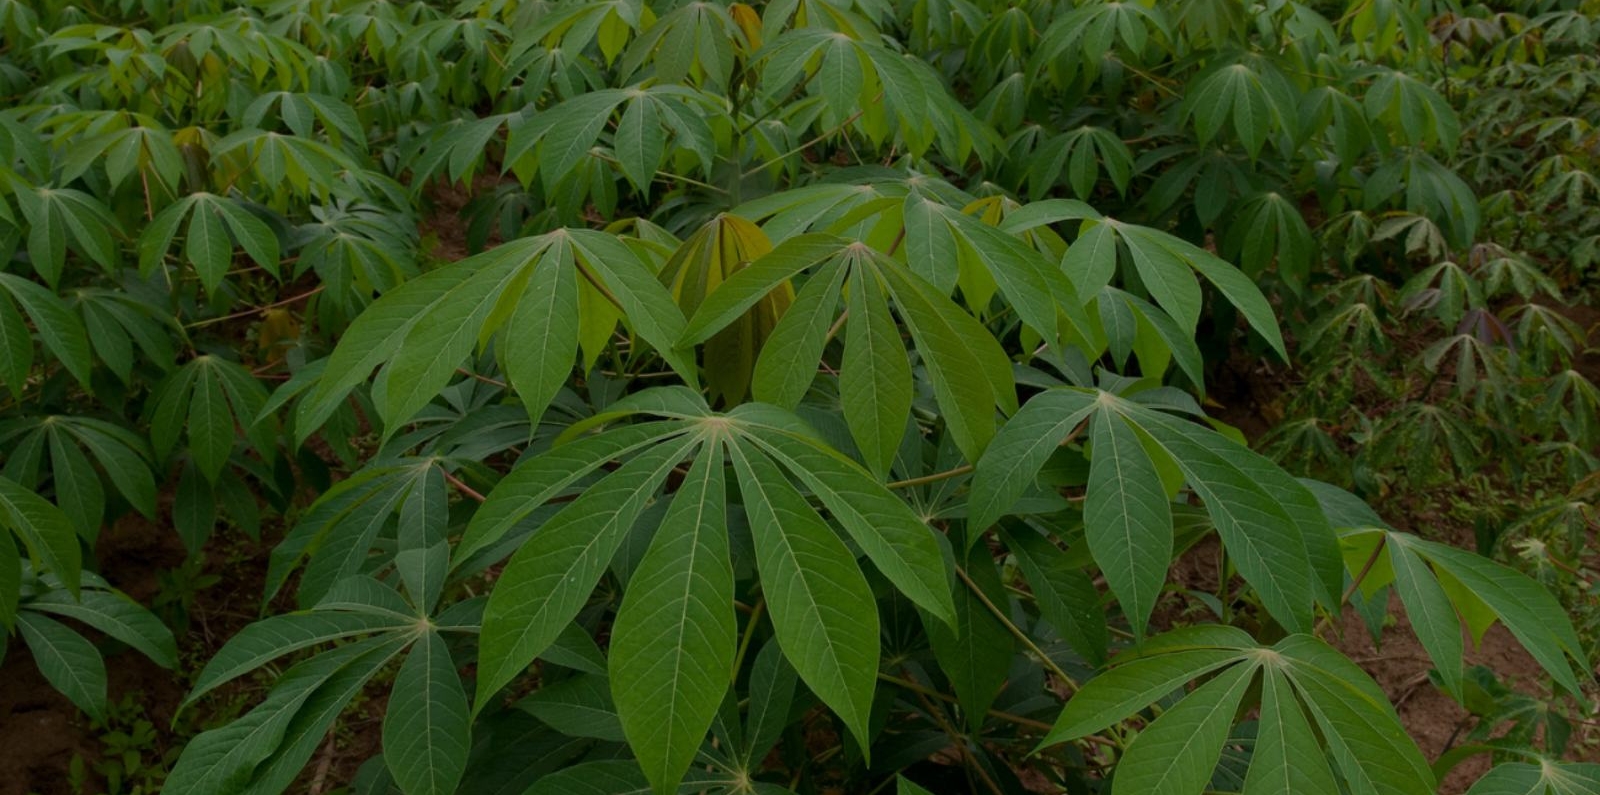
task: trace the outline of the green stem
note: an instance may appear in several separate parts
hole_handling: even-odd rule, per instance
[[[743,662],[747,655],[755,630],[764,612],[765,604],[764,598],[757,602],[751,612],[738,648],[732,669],[733,675],[737,676],[738,671],[742,668]]]
[[[993,615],[1028,649],[1039,658],[1044,666],[1061,680],[1073,691],[1079,690],[1078,682],[1063,670],[1047,655],[1017,626],[996,606],[961,567],[957,566],[955,570],[958,576],[968,588]]]
[[[1374,549],[1341,596],[1339,603],[1334,611],[1330,611],[1314,629],[1313,634],[1320,636],[1322,632],[1331,626],[1336,616],[1341,614],[1344,607],[1372,569],[1379,557],[1385,549],[1388,536],[1386,532],[1380,538]]]

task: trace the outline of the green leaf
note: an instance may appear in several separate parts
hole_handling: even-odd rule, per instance
[[[974,734],[979,734],[995,699],[1005,684],[1013,653],[1014,641],[1009,631],[970,588],[959,588],[955,597],[955,621],[953,626],[938,621],[925,623],[930,643],[940,667],[948,678],[966,715],[969,729]],[[1009,601],[998,573],[986,547],[968,547],[964,569],[986,599],[997,607],[1007,605]]]
[[[534,269],[510,319],[504,338],[504,357],[506,374],[528,413],[530,422],[536,425],[546,409],[571,374],[579,340],[579,307],[578,276],[572,269],[552,261],[546,261]]]
[[[234,447],[236,436],[233,416],[230,411],[222,383],[208,356],[195,360],[196,374],[188,407],[188,436],[191,454],[199,471],[206,477],[207,481],[214,484],[226,465]]]
[[[475,553],[496,543],[539,507],[607,462],[664,441],[686,430],[690,425],[680,422],[651,422],[621,428],[560,445],[522,462],[498,484],[472,518],[454,554],[453,563],[458,565]]]
[[[202,201],[196,203],[186,231],[185,257],[193,266],[208,294],[215,295],[232,263],[233,247],[214,201]]]
[[[480,640],[479,667],[475,712],[481,711],[491,697],[545,650],[581,609],[618,547],[669,472],[701,439],[697,436],[666,442],[635,457],[587,491],[546,522],[510,559],[496,584],[486,608]]]
[[[664,154],[666,139],[655,100],[639,97],[629,102],[618,122],[613,140],[613,148],[624,174],[642,194],[648,195],[651,182]]]
[[[770,426],[756,426],[748,432],[767,454],[791,471],[817,496],[876,567],[915,604],[947,623],[954,621],[950,571],[937,534],[902,501],[853,462],[814,438]]]
[[[1534,658],[1553,678],[1570,692],[1578,693],[1580,684],[1567,657],[1577,661],[1581,670],[1588,670],[1589,666],[1568,614],[1551,594],[1536,582],[1515,571],[1471,553],[1438,543],[1408,538],[1403,542],[1430,562],[1438,570],[1447,573],[1490,608]]]
[[[1264,671],[1260,711],[1253,753],[1241,795],[1281,795],[1285,793],[1312,795],[1337,795],[1340,791],[1333,778],[1324,753],[1286,678],[1276,667],[1268,666]]]
[[[851,288],[847,301],[848,322],[839,385],[845,420],[870,469],[881,480],[885,478],[898,449],[912,402],[912,372],[903,343],[875,274],[857,269],[850,283]]]
[[[442,590],[449,563],[448,526],[448,496],[443,470],[436,465],[424,466],[400,508],[395,559],[395,566],[412,600],[423,614],[430,614]]]
[[[1039,472],[1069,432],[1085,420],[1096,407],[1095,399],[1086,393],[1070,390],[1050,390],[1034,396],[1000,429],[991,445],[977,462],[969,499],[969,525],[976,529],[986,529],[1012,508],[1034,482]]]
[[[48,501],[11,480],[0,476],[0,520],[20,539],[32,558],[41,561],[46,569],[60,578],[75,595],[80,581],[81,553],[78,539],[66,514]]]
[[[296,780],[315,752],[324,745],[323,738],[337,719],[366,685],[407,642],[404,636],[376,639],[373,648],[333,675],[313,693],[285,727],[284,734],[285,742],[277,748],[269,759],[254,771],[249,785],[240,795],[280,795]]]
[[[1561,763],[1550,760],[1541,760],[1536,764],[1508,762],[1495,765],[1467,791],[1467,795],[1595,795],[1600,792],[1600,766],[1592,763]]]
[[[1029,530],[1021,529],[1014,532],[1007,530],[1004,535],[1007,548],[1013,553],[1043,616],[1083,658],[1096,666],[1105,662],[1109,641],[1105,612],[1100,603],[1100,596],[1089,577],[1083,570],[1072,566],[1065,553],[1044,537]]]
[[[919,355],[926,368],[948,430],[967,459],[976,462],[994,434],[996,405],[1009,412],[1016,409],[1015,385],[1005,352],[981,324],[915,274],[895,266],[879,269],[906,325],[917,345]]]
[[[484,329],[485,322],[499,300],[517,280],[523,263],[506,246],[479,256],[493,257],[494,261],[431,304],[424,314],[414,320],[381,377],[383,398],[377,401],[386,439],[425,406],[445,387],[472,350]],[[330,360],[329,371],[334,373],[334,362]]]
[[[677,305],[646,262],[634,250],[614,236],[597,230],[575,229],[568,232],[578,264],[587,268],[610,290],[634,331],[660,354],[687,385],[696,385],[697,373],[692,357],[687,358],[674,348],[685,333],[685,320]]]
[[[796,672],[784,656],[779,644],[775,641],[768,641],[756,656],[750,672],[749,709],[745,726],[746,745],[741,756],[747,768],[761,761],[779,739],[783,730],[788,724],[798,679]]]
[[[329,418],[353,388],[367,379],[375,368],[391,358],[409,333],[434,305],[464,290],[477,272],[491,261],[488,255],[479,255],[430,272],[411,280],[384,294],[351,323],[328,359],[324,377],[302,404],[301,415],[296,424],[296,446],[300,445]]]
[[[1391,537],[1387,552],[1393,572],[1395,588],[1401,599],[1413,629],[1438,671],[1445,690],[1459,700],[1465,697],[1462,689],[1464,644],[1462,640],[1461,623],[1444,590],[1419,556],[1396,537]]]
[[[741,316],[779,285],[812,266],[841,254],[849,244],[838,237],[819,234],[806,234],[783,240],[768,253],[735,272],[703,300],[690,319],[678,343],[680,348],[702,343]]]
[[[44,679],[95,720],[102,720],[104,715],[107,683],[104,662],[100,654],[88,640],[65,626],[35,613],[24,611],[17,616],[17,625]]]
[[[1128,406],[1124,413],[1172,456],[1196,494],[1200,496],[1239,573],[1256,589],[1269,613],[1292,632],[1309,629],[1315,589],[1304,530],[1261,481],[1256,454],[1214,432],[1156,412]]]
[[[1134,431],[1114,410],[1102,408],[1090,419],[1090,437],[1093,448],[1084,512],[1085,539],[1112,592],[1116,594],[1137,638],[1141,638],[1164,584],[1172,555],[1173,529],[1170,502],[1158,471]]]
[[[842,262],[836,260],[820,268],[804,285],[763,344],[752,375],[752,395],[758,400],[792,410],[800,403],[816,377],[817,365],[825,350],[830,323],[836,315],[839,294],[847,271]],[[729,289],[726,282],[713,296],[719,295]]]
[[[1061,262],[1061,267],[1071,280],[1080,295],[1088,296],[1098,293],[1101,287],[1108,286],[1115,275],[1117,260],[1117,236],[1112,225],[1086,222],[1087,227],[1069,247]]]
[[[183,702],[185,706],[193,703],[207,692],[276,658],[297,650],[354,636],[402,629],[410,625],[390,616],[340,612],[309,612],[274,616],[249,624],[227,642],[211,659],[197,677],[194,686]]]
[[[524,795],[646,795],[652,791],[652,787],[641,771],[637,763],[630,760],[604,760],[585,762],[542,777],[529,788]]]
[[[335,648],[296,664],[275,681],[265,700],[243,716],[221,727],[205,731],[189,742],[164,782],[164,788],[174,792],[232,793],[240,791],[247,783],[251,773],[279,747],[292,720],[319,687],[357,660],[389,650],[383,657],[398,651],[405,639],[375,638]]]
[[[677,491],[648,550],[631,577],[610,636],[610,687],[624,731],[645,773],[659,793],[673,792],[690,766],[729,687],[738,631],[733,611],[734,583],[729,550],[721,444],[715,439],[704,446]]]
[[[7,294],[0,294],[0,380],[10,391],[14,399],[20,400],[32,368],[34,352],[32,336],[15,304]]]
[[[564,734],[575,737],[586,737],[621,743],[625,738],[605,676],[583,674],[543,684],[539,689],[519,702],[517,706]]]
[[[0,272],[0,287],[8,291],[32,322],[43,345],[81,384],[89,385],[92,362],[88,338],[82,324],[61,299],[45,287],[12,274]]]
[[[801,678],[819,698],[835,712],[865,752],[868,745],[867,723],[878,668],[880,623],[869,586],[844,544],[779,472],[776,466],[742,440],[730,447],[748,513],[765,596],[779,644]]]
[[[1136,711],[1173,692],[1195,677],[1244,659],[1240,648],[1196,648],[1170,653],[1141,657],[1115,667],[1091,679],[1070,699],[1052,729],[1040,744],[1045,747],[1096,733],[1123,720]]]
[[[1145,793],[1152,795],[1194,795],[1203,791],[1210,780],[1228,736],[1234,715],[1259,666],[1252,664],[1232,666],[1164,712],[1137,735],[1118,764],[1112,794]]]
[[[382,729],[383,757],[397,784],[406,795],[449,795],[455,792],[466,766],[470,742],[470,720],[466,695],[446,644],[436,631],[427,631],[420,635],[399,671],[387,706]]]
[[[1304,635],[1294,635],[1274,647],[1286,663],[1282,668],[1300,693],[1333,756],[1338,769],[1353,791],[1386,795],[1421,795],[1434,792],[1434,776],[1413,740],[1407,734],[1383,691],[1356,665],[1318,639]]]
[[[50,464],[54,482],[55,497],[76,527],[78,534],[92,544],[99,531],[105,508],[105,495],[99,476],[81,450],[64,439],[58,423],[52,422],[46,433],[51,455]]]
[[[176,643],[172,634],[158,618],[138,603],[119,593],[97,590],[84,590],[77,599],[60,591],[49,591],[29,601],[29,609],[67,617],[80,621],[136,649],[164,668],[174,669],[178,661]]]

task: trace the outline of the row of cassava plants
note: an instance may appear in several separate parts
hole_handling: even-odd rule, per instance
[[[1593,9],[1558,3],[1505,15],[1442,3],[996,3],[959,0],[398,4],[341,0],[0,3],[0,85],[13,102],[0,116],[1,515],[17,542],[0,545],[0,616],[54,686],[91,715],[106,711],[105,648],[121,643],[168,667],[180,664],[173,634],[93,562],[104,525],[131,511],[168,524],[195,556],[215,533],[275,529],[259,620],[186,677],[192,705],[265,665],[278,672],[249,712],[193,740],[166,779],[164,792],[280,792],[293,786],[350,703],[376,687],[386,694],[381,751],[352,782],[363,792],[812,792],[827,788],[1023,792],[1023,778],[1087,792],[1429,792],[1464,752],[1428,764],[1368,676],[1328,644],[1343,607],[1395,591],[1446,692],[1465,701],[1484,689],[1461,640],[1502,622],[1542,667],[1541,696],[1581,699],[1590,673],[1582,642],[1551,593],[1495,561],[1392,528],[1347,491],[1292,477],[1203,413],[1206,373],[1231,353],[1283,361],[1310,341],[1360,360],[1362,340],[1326,332],[1356,271],[1404,281],[1420,255],[1445,263],[1411,278],[1399,304],[1486,327],[1467,337],[1519,368],[1578,356],[1497,336],[1491,294],[1543,290],[1549,251],[1583,250],[1582,197],[1582,178],[1581,139],[1547,134],[1536,171],[1472,160],[1485,116],[1550,123],[1551,103],[1509,109],[1456,93],[1479,61],[1507,72],[1481,81],[1512,93],[1536,78],[1570,91],[1582,61],[1555,59],[1591,41]],[[1549,730],[1467,748],[1499,761],[1479,791],[1583,792],[1596,778]],[[1167,562],[1211,538],[1221,541],[1223,590],[1203,621]],[[1499,380],[1445,372],[1466,406],[1493,403]],[[473,257],[439,263],[429,240],[456,228]],[[1572,213],[1515,229],[1512,199]],[[1313,327],[1282,338],[1274,306]],[[471,193],[458,219],[440,219],[452,191]]]

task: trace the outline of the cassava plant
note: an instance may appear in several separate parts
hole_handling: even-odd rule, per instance
[[[1544,252],[1583,244],[1593,156],[1588,121],[1530,121],[1567,103],[1575,118],[1593,109],[1578,63],[1600,10],[1557,0],[1506,13],[1444,0],[1305,3],[989,0],[569,1],[95,0],[75,5],[0,0],[0,256],[0,523],[0,614],[51,683],[91,715],[106,709],[103,651],[122,643],[184,674],[186,710],[247,694],[249,709],[191,739],[163,781],[163,793],[274,793],[342,784],[361,794],[958,792],[1430,794],[1464,758],[1492,757],[1475,794],[1600,792],[1600,774],[1558,730],[1490,731],[1532,709],[1576,713],[1592,692],[1589,650],[1557,596],[1509,565],[1388,524],[1359,498],[1296,469],[1373,495],[1501,448],[1500,460],[1538,459],[1534,444],[1569,443],[1575,477],[1594,464],[1596,390],[1580,372],[1587,332],[1545,303],[1586,269],[1549,267]],[[118,591],[96,552],[105,525],[160,521],[196,570],[226,541],[262,550],[260,616],[215,647],[181,639]],[[1347,609],[1384,610],[1391,593],[1428,657],[1438,689],[1484,716],[1470,742],[1429,760],[1371,676],[1339,649]],[[1218,368],[1235,359],[1291,367],[1327,389],[1276,431],[1279,465],[1209,413]],[[1333,406],[1361,415],[1369,379],[1396,405],[1352,475],[1350,441],[1324,432],[1317,417]],[[1530,693],[1514,693],[1466,658],[1497,623],[1536,661]],[[1501,115],[1540,147],[1532,174],[1485,142]],[[338,739],[365,726],[378,753],[334,769]],[[1402,316],[1440,338],[1397,354],[1390,318]],[[1185,583],[1174,561],[1214,565],[1215,594]],[[1573,374],[1534,399],[1526,380],[1550,370]],[[1426,386],[1393,385],[1395,374],[1419,356]],[[1555,213],[1535,224],[1510,218],[1527,200]]]

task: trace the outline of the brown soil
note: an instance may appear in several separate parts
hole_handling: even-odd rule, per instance
[[[1458,746],[1475,721],[1454,699],[1428,682],[1428,673],[1432,665],[1424,649],[1415,637],[1397,597],[1391,597],[1390,612],[1397,622],[1383,631],[1380,645],[1375,645],[1361,618],[1350,608],[1343,617],[1342,637],[1333,644],[1367,671],[1389,696],[1409,734],[1414,738],[1431,763],[1454,744]],[[1484,665],[1518,688],[1532,689],[1543,676],[1540,666],[1502,625],[1496,624],[1486,633],[1482,645],[1474,649],[1470,637],[1466,637],[1466,666]],[[1440,783],[1440,795],[1456,795],[1464,792],[1490,768],[1488,756],[1478,755],[1455,767]]]

